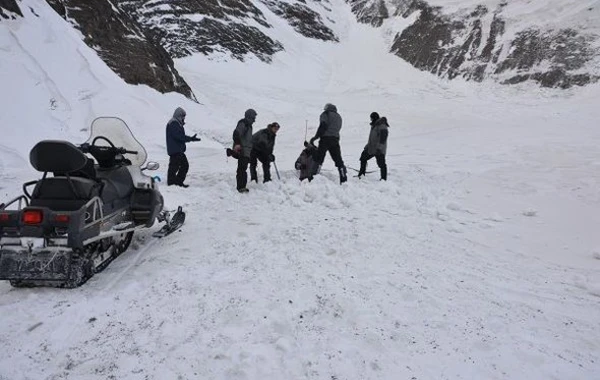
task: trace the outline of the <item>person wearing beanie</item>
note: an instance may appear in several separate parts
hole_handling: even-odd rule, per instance
[[[387,180],[387,167],[385,159],[387,148],[388,130],[389,126],[386,117],[382,117],[376,112],[370,113],[371,127],[368,141],[360,157],[360,167],[358,177],[360,178],[366,174],[367,161],[374,157],[380,170],[381,180]]]
[[[315,156],[313,166],[316,166],[310,170],[308,179],[311,181],[314,173],[318,172],[317,168],[322,165],[325,158],[326,153],[329,152],[338,170],[341,184],[347,181],[347,172],[341,155],[340,138],[340,132],[342,125],[342,118],[338,113],[335,105],[327,103],[323,111],[320,116],[320,124],[314,137],[310,139],[310,144],[313,145],[315,140],[320,139],[317,151]]]
[[[258,182],[257,167],[257,160],[262,163],[264,183],[271,181],[270,168],[270,164],[275,161],[275,157],[273,153],[276,135],[281,126],[277,122],[273,122],[265,128],[258,131],[252,137],[252,148],[250,156],[250,171],[251,181]]]

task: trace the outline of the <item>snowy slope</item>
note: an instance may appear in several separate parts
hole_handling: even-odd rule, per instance
[[[340,44],[303,39],[282,22],[278,39],[291,48],[274,56],[271,66],[251,59],[244,63],[194,56],[177,61],[177,68],[203,104],[194,104],[180,95],[161,95],[145,86],[127,86],[81,43],[80,37],[45,4],[24,0],[22,10],[33,9],[51,23],[42,24],[27,10],[24,19],[0,23],[0,82],[9,84],[0,91],[1,199],[18,194],[21,182],[40,176],[27,166],[28,151],[39,138],[64,138],[83,142],[90,121],[98,115],[120,115],[163,168],[157,173],[165,179],[167,162],[164,144],[164,126],[175,106],[182,105],[188,112],[187,133],[199,132],[203,141],[188,146],[190,189],[161,188],[169,206],[183,205],[189,214],[183,231],[159,242],[142,233],[130,250],[79,289],[12,289],[5,281],[0,284],[0,339],[10,350],[0,350],[0,379],[399,379],[472,379],[594,379],[600,372],[600,239],[595,228],[600,222],[599,171],[598,86],[557,93],[530,86],[506,87],[441,81],[390,56],[378,30],[356,24],[347,6],[339,1],[330,4],[340,19],[334,26]],[[293,166],[308,127],[309,138],[315,131],[323,103],[335,102],[343,118],[342,151],[346,164],[355,168],[368,134],[368,114],[375,110],[390,119],[389,181],[383,184],[376,173],[341,186],[329,157],[321,175],[311,183],[298,183]],[[251,185],[249,194],[241,195],[234,191],[235,161],[224,158],[223,147],[229,144],[233,126],[249,106],[258,110],[256,130],[275,120],[282,125],[275,150],[281,181]],[[279,21],[261,8],[271,24]]]

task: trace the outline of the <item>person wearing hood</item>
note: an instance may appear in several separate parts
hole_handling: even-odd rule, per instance
[[[244,119],[239,120],[233,133],[233,149],[227,149],[226,152],[227,156],[232,156],[238,160],[238,164],[236,174],[236,183],[237,191],[241,193],[246,193],[249,191],[246,186],[247,184],[247,171],[252,149],[252,132],[253,124],[256,120],[257,112],[253,109],[249,109],[245,111]]]
[[[189,187],[184,182],[189,168],[189,164],[185,154],[186,148],[186,143],[193,141],[200,141],[200,138],[195,134],[192,136],[187,136],[184,129],[186,113],[183,108],[179,107],[174,111],[173,116],[167,124],[166,129],[166,139],[167,151],[170,158],[169,163],[167,181],[167,185],[174,185],[184,187]]]
[[[275,161],[275,157],[273,153],[276,135],[281,126],[276,121],[267,126],[267,128],[261,129],[252,136],[252,148],[250,158],[250,170],[251,180],[258,182],[257,165],[257,161],[261,162],[263,170],[264,183],[271,181],[270,168],[270,163]]]
[[[371,127],[368,141],[360,157],[360,167],[358,177],[360,178],[366,174],[367,161],[374,157],[380,170],[381,180],[387,180],[387,167],[385,157],[387,148],[388,130],[389,126],[386,117],[380,117],[377,112],[373,112],[370,114],[371,124],[370,122]]]
[[[342,117],[337,113],[337,109],[335,105],[328,103],[324,106],[324,110],[320,116],[320,124],[314,137],[310,139],[310,144],[314,145],[315,140],[320,139],[313,165],[314,167],[310,170],[309,181],[313,179],[313,173],[316,173],[319,166],[323,164],[326,153],[329,152],[338,170],[341,184],[347,181],[347,172],[342,158],[340,144],[340,130],[342,126]]]

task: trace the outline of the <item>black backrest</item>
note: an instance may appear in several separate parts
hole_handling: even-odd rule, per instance
[[[35,169],[41,172],[49,172],[70,173],[84,168],[88,160],[84,153],[79,150],[76,146],[69,142],[57,140],[45,140],[36,144],[30,152],[30,163]]]

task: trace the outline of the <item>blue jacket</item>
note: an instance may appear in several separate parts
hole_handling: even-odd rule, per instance
[[[186,143],[192,141],[190,136],[187,136],[183,127],[185,115],[185,111],[181,108],[177,108],[174,113],[173,118],[168,123],[166,129],[166,142],[168,155],[172,155],[186,152]]]

